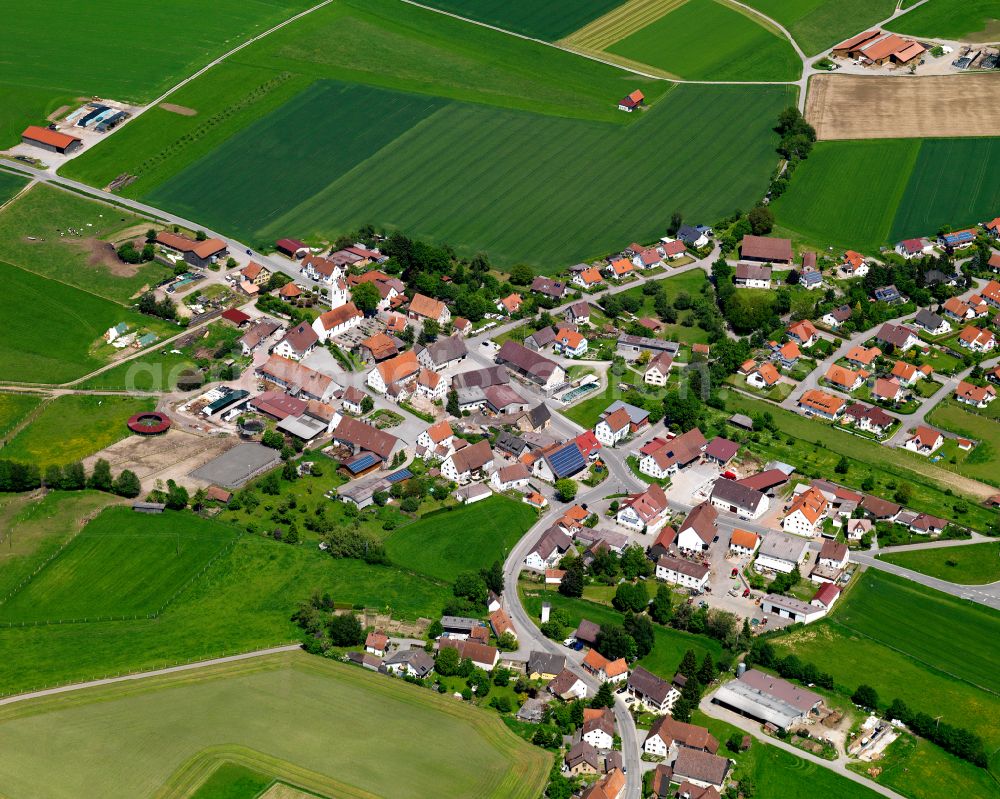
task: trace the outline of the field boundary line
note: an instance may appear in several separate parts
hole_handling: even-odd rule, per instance
[[[21,189],[2,203],[0,203],[0,212],[2,212],[6,207],[12,203],[31,188],[38,182],[37,178],[32,177]]]
[[[893,651],[927,668],[989,694],[1000,697],[1000,692],[977,684],[971,680],[952,673],[940,667],[921,659],[906,651],[875,637],[856,629],[843,621],[835,619],[833,621],[852,633],[872,641]]]
[[[0,447],[5,446],[39,416],[41,411],[50,404],[55,398],[53,395],[43,396],[37,406],[20,419],[9,431],[0,438]],[[19,396],[23,394],[15,394],[15,396]],[[0,600],[1,605],[3,600]]]

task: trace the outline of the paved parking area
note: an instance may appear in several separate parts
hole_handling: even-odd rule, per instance
[[[720,474],[719,468],[715,464],[698,463],[681,470],[676,474],[672,476],[671,485],[667,492],[668,496],[672,499],[692,505],[697,504],[707,498],[707,493],[710,493],[711,486]]]

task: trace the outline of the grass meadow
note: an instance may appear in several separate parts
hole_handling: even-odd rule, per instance
[[[463,572],[475,572],[498,560],[503,562],[509,550],[537,520],[537,511],[522,502],[501,496],[495,496],[471,505],[459,506],[433,513],[394,532],[385,542],[386,550],[391,560],[402,567],[450,582]]]
[[[0,766],[0,780],[9,799],[54,799],[66,796],[101,796],[107,799],[131,799],[142,796],[188,796],[193,778],[203,779],[221,762],[234,762],[260,773],[272,773],[324,796],[380,795],[386,791],[386,762],[392,763],[392,796],[405,799],[433,796],[475,796],[484,799],[533,799],[543,788],[552,757],[511,734],[492,711],[483,711],[410,684],[298,652],[149,679],[138,686],[117,685],[75,694],[71,703],[59,698],[8,706],[0,715],[0,731],[11,743]],[[67,747],[55,766],[51,757],[51,742],[56,735]]]
[[[163,515],[144,516],[124,507],[105,510],[24,585],[0,605],[0,622],[50,622],[64,620],[156,614],[202,572],[207,564],[235,540],[238,532],[230,526],[188,515],[167,511]]]
[[[558,50],[388,0],[343,0],[273,35],[181,89],[170,101],[206,112],[190,118],[155,109],[118,132],[109,147],[96,148],[64,167],[63,173],[102,186],[124,170],[138,178],[124,193],[165,205],[256,243],[269,244],[279,235],[330,236],[367,222],[406,230],[409,235],[451,244],[463,256],[485,249],[500,267],[524,260],[549,273],[561,264],[598,255],[626,240],[662,234],[664,204],[682,209],[687,219],[710,219],[759,197],[774,163],[774,118],[794,97],[789,87],[672,87]],[[615,110],[618,97],[640,86],[650,99],[650,111],[630,117]],[[296,189],[262,199],[259,181]],[[387,123],[370,130],[363,122],[377,106]],[[309,158],[288,159],[289,142],[311,154]],[[336,147],[316,134],[336,129]],[[226,170],[228,189],[219,188],[218,171]],[[550,221],[543,231],[536,223],[541,215]],[[572,231],[554,238],[551,229]],[[339,41],[335,54],[327,43]]]
[[[552,41],[562,38],[620,5],[624,0],[552,0],[541,4],[533,0],[429,0],[424,4],[452,13],[535,38]]]
[[[680,78],[706,80],[759,80],[788,81],[797,79],[801,73],[801,62],[789,42],[778,32],[770,30],[757,22],[753,16],[714,0],[688,0],[684,4],[606,48],[608,52],[659,68]],[[705,31],[711,31],[711,42],[705,40]]]
[[[898,139],[818,142],[809,158],[798,167],[786,192],[772,205],[779,225],[809,243],[855,249],[876,254],[881,246],[909,237],[928,234],[947,224],[957,228],[991,218],[1000,202],[1000,185],[989,177],[1000,168],[1000,138]],[[866,191],[857,192],[854,175],[866,174]]]
[[[119,303],[125,303],[147,286],[154,285],[171,273],[167,267],[154,263],[133,266],[118,262],[109,245],[126,230],[143,236],[149,222],[128,211],[88,199],[78,194],[44,185],[36,185],[0,212],[0,250],[5,260],[26,270]]]
[[[839,689],[849,694],[862,682],[874,687],[885,704],[898,697],[916,710],[923,711],[952,724],[967,727],[982,736],[989,752],[1000,748],[1000,732],[992,721],[1000,711],[1000,698],[996,692],[1000,682],[993,663],[996,639],[1000,632],[1000,614],[985,607],[951,597],[883,572],[868,569],[829,618],[771,640],[780,650],[793,652],[804,660],[814,662],[833,675]],[[963,641],[957,649],[954,641]]]
[[[722,649],[718,642],[710,638],[654,624],[655,638],[653,650],[638,663],[666,680],[672,679],[686,651],[690,649],[695,651],[700,662],[706,653],[718,660]],[[570,598],[536,584],[521,584],[520,589],[525,610],[534,618],[540,618],[542,601],[549,602],[553,609],[565,612],[573,629],[585,618],[599,625],[610,624],[621,624],[624,615],[607,605],[595,603],[584,599]],[[675,601],[684,601],[678,596]]]
[[[99,4],[76,5],[67,1],[45,6],[17,3],[5,16],[4,69],[0,94],[0,147],[15,144],[27,124],[44,124],[47,116],[62,106],[95,96],[134,102],[148,102],[219,55],[295,13],[309,7],[310,0],[218,0],[207,6],[197,0],[179,0],[168,5],[154,4],[133,5],[125,0],[104,0]],[[37,58],[40,31],[44,33],[46,59]],[[93,53],[93,57],[80,58],[81,53]]]
[[[889,29],[914,36],[924,36],[942,39],[959,39],[965,41],[996,41],[1000,36],[1000,8],[995,0],[933,0],[895,19],[887,25]]]
[[[330,593],[334,600],[391,613],[395,619],[413,620],[438,613],[452,595],[448,586],[397,567],[375,566],[352,560],[336,560],[310,545],[293,546],[256,536],[243,536],[157,618],[30,627],[0,628],[0,694],[26,691],[39,686],[76,682],[125,671],[142,670],[261,648],[299,640],[300,631],[290,618],[297,606],[315,591]]]
[[[27,179],[19,175],[5,171],[0,171],[0,205],[1,205],[22,190],[28,183]]]
[[[274,782],[273,778],[241,764],[225,760],[191,795],[189,799],[255,799],[262,796],[265,790]]]
[[[939,403],[928,415],[928,421],[946,430],[972,439],[979,442],[966,458],[953,467],[961,473],[995,485],[1000,484],[1000,475],[997,468],[997,460],[1000,456],[1000,423],[965,409],[954,400],[949,398]]]
[[[39,406],[42,400],[42,396],[19,393],[0,393],[0,442],[4,439],[29,413]]]
[[[895,0],[746,0],[747,4],[759,10],[788,29],[804,52],[808,54],[816,54],[857,33],[873,23],[891,16],[896,6]]]
[[[795,463],[799,473],[811,477],[830,477],[842,455],[848,459],[848,472],[837,476],[838,482],[858,490],[866,477],[871,476],[877,487],[869,493],[891,499],[901,484],[907,484],[911,492],[906,507],[946,518],[977,530],[986,531],[994,521],[995,513],[979,504],[978,493],[987,488],[979,483],[972,485],[961,475],[944,469],[922,457],[900,449],[885,447],[868,440],[835,430],[832,426],[780,408],[769,402],[753,399],[731,392],[726,400],[726,411],[753,414],[770,413],[777,423],[779,432],[775,435],[763,434],[749,446],[764,461],[775,459]]]
[[[49,491],[41,496],[26,494],[8,494],[0,496],[0,601],[4,598],[58,551],[96,514],[119,500],[108,494],[92,491],[69,492]]]
[[[4,447],[3,456],[7,459],[37,464],[43,468],[50,464],[65,465],[82,459],[120,440],[130,434],[126,426],[126,420],[136,412],[154,410],[156,399],[121,396],[103,396],[79,394],[68,394],[56,398],[46,404],[39,414]]]
[[[983,585],[1000,580],[1000,542],[988,542],[963,546],[945,547],[892,553],[884,552],[879,555],[881,560],[934,577],[955,583],[967,585]]]

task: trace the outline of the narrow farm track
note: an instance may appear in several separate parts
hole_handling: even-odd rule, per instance
[[[558,42],[557,43],[586,50],[599,51],[635,32],[684,4],[687,0],[631,0],[583,27]]]

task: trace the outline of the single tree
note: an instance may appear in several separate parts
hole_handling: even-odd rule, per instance
[[[577,483],[571,479],[566,478],[555,481],[555,488],[560,499],[565,502],[571,502],[576,496],[578,488]]]
[[[604,681],[600,686],[597,692],[591,700],[590,704],[591,708],[613,708],[615,703],[614,693],[610,683]]]
[[[135,473],[127,469],[122,471],[114,481],[112,488],[113,492],[121,497],[132,498],[137,497],[141,491],[141,485],[139,480]]]
[[[649,610],[649,614],[657,623],[665,625],[669,622],[673,614],[673,599],[671,589],[665,584],[661,583],[658,587]]]
[[[685,653],[678,667],[678,672],[689,679],[689,680],[697,676],[698,666],[696,653],[692,649],[688,649]]]
[[[699,682],[703,685],[709,685],[716,675],[716,666],[710,654],[706,653],[699,668],[697,677]]]
[[[868,685],[860,684],[851,697],[852,701],[857,705],[863,708],[874,711],[879,707],[879,700],[878,695],[875,689]]]
[[[381,296],[377,287],[371,282],[366,282],[355,285],[351,291],[352,301],[358,309],[362,311],[366,316],[370,316],[375,313],[381,300]]]
[[[574,597],[581,597],[583,592],[584,582],[584,568],[581,560],[575,557],[567,568],[558,588],[559,592],[565,596]]]
[[[349,613],[333,616],[329,623],[328,628],[331,644],[335,646],[357,646],[365,640],[365,634],[360,622],[355,615]]]

